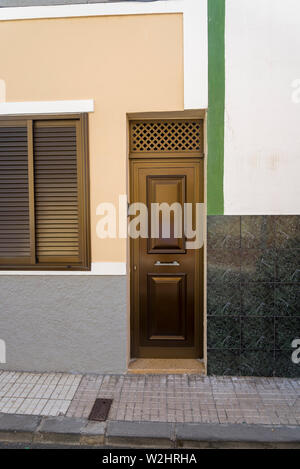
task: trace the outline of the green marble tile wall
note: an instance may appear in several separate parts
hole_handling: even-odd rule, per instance
[[[208,374],[221,375],[300,377],[300,364],[292,362],[292,355],[295,350],[292,346],[293,339],[300,339],[300,216],[208,216],[207,251],[207,276]]]

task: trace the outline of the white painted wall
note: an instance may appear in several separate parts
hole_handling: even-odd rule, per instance
[[[224,183],[225,214],[300,214],[300,80],[300,54],[300,0],[226,0],[226,78]]]

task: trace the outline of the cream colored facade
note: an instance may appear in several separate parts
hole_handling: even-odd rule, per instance
[[[7,363],[3,365],[4,369],[123,373],[127,370],[130,357],[130,330],[129,240],[124,238],[100,239],[97,235],[96,225],[103,215],[97,215],[98,204],[110,202],[118,206],[119,195],[129,194],[128,121],[131,116],[174,117],[203,117],[207,108],[207,27],[206,0],[173,0],[139,4],[128,2],[91,5],[44,7],[11,8],[0,11],[0,115],[88,113],[89,127],[90,201],[91,229],[91,271],[0,271],[1,336],[7,345]]]
[[[126,262],[126,239],[99,239],[96,234],[96,224],[100,217],[96,215],[96,207],[102,202],[118,203],[118,195],[127,193],[127,114],[135,112],[180,111],[184,109],[183,28],[183,15],[179,13],[167,14],[41,19],[0,22],[0,47],[1,65],[0,78],[6,82],[6,102],[74,100],[94,99],[94,112],[89,114],[90,191],[91,211],[91,233],[92,263],[103,262]]]

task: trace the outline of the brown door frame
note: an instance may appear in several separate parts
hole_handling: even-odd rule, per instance
[[[198,312],[195,317],[195,334],[198,332],[198,337],[195,335],[195,346],[197,349],[197,358],[204,358],[204,245],[197,253],[195,263],[195,286],[198,287],[198,293],[196,296],[196,303],[195,307]],[[198,186],[197,190],[200,202],[204,202],[204,162],[203,155],[196,157],[191,157],[187,154],[175,155],[157,154],[146,158],[143,154],[143,158],[131,158],[129,162],[130,166],[129,174],[130,202],[136,199],[134,180],[134,165],[140,162],[151,162],[158,161],[172,163],[173,161],[189,163],[189,161],[198,162],[201,178],[198,182]],[[130,358],[137,358],[138,337],[136,337],[134,333],[136,329],[134,310],[136,309],[134,304],[135,296],[134,294],[138,286],[139,279],[133,268],[136,255],[136,251],[138,248],[138,240],[130,239],[129,245],[130,253],[129,260],[130,258]],[[162,358],[161,354],[162,352],[161,347],[156,347],[153,358]],[[191,358],[187,349],[186,357],[184,351],[181,351],[180,358]],[[170,354],[170,358],[175,358],[172,348],[169,348]],[[163,358],[166,358],[166,350],[164,347],[164,354]]]

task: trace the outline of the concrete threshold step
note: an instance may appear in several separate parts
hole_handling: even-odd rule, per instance
[[[103,422],[92,422],[85,419],[62,417],[47,417],[28,415],[6,414],[1,413],[0,418],[0,441],[11,442],[54,444],[88,445],[133,448],[300,448],[300,426],[279,426],[235,424],[205,424],[185,423],[113,421]]]
[[[129,363],[128,372],[130,374],[192,374],[205,375],[205,365],[203,360],[193,359],[147,359],[142,358],[133,360]]]

